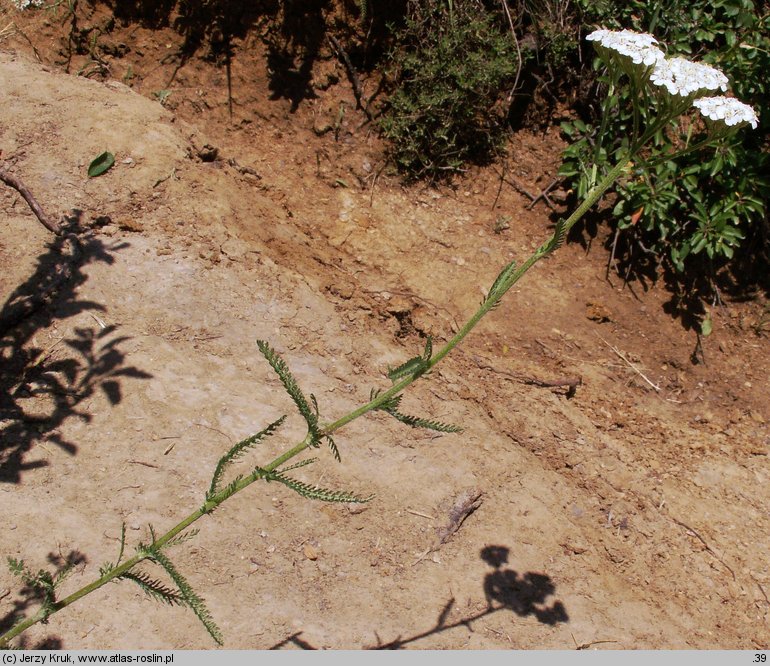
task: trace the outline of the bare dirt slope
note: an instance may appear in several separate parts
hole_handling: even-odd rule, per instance
[[[128,87],[69,76],[34,62],[19,50],[0,55],[0,149],[8,167],[27,183],[50,213],[68,214],[89,229],[83,265],[50,306],[2,340],[5,369],[31,357],[24,374],[2,384],[21,411],[2,413],[2,554],[24,559],[33,570],[81,553],[64,593],[95,579],[100,565],[116,557],[122,521],[131,545],[149,539],[148,524],[164,531],[200,505],[217,458],[233,443],[288,412],[288,425],[249,461],[263,463],[304,435],[301,421],[255,344],[263,338],[281,352],[305,391],[317,396],[323,418],[336,418],[368,399],[370,388],[388,386],[385,370],[420,351],[427,334],[444,341],[474,309],[502,265],[512,257],[524,258],[548,233],[548,217],[506,186],[494,208],[499,179],[492,170],[471,174],[454,190],[404,189],[379,171],[379,145],[350,110],[336,133],[317,131],[337,110],[334,96],[353,99],[342,84],[291,115],[289,100],[269,100],[263,75],[250,73],[253,99],[239,98],[233,125],[221,95],[208,121],[184,106],[198,89],[177,90],[177,114]],[[416,648],[572,648],[598,641],[597,648],[768,648],[770,513],[767,338],[753,332],[760,304],[729,304],[714,312],[715,333],[703,342],[707,365],[690,363],[695,337],[663,311],[669,295],[655,285],[641,294],[604,281],[604,255],[572,243],[533,272],[441,368],[406,393],[404,411],[462,424],[466,432],[435,437],[378,415],[356,421],[338,435],[342,465],[321,450],[322,463],[298,472],[306,481],[377,496],[363,508],[308,503],[281,486],[255,486],[200,523],[201,534],[171,554],[208,604],[230,648],[402,646]],[[129,583],[108,586],[29,632],[26,644],[70,648],[208,648],[214,645],[191,612],[154,603]],[[14,191],[3,190],[0,287],[4,300],[22,285],[34,288],[51,239]],[[558,138],[521,135],[510,146],[509,172],[536,189],[558,165]],[[457,497],[472,488],[483,492],[481,505],[446,543],[428,554]],[[0,571],[0,615],[5,626],[33,605],[5,570]],[[84,168],[102,150],[114,151],[118,163],[106,175],[88,181]],[[534,382],[581,377],[575,396]]]

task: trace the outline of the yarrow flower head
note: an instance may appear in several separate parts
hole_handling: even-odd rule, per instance
[[[664,54],[657,46],[658,42],[652,35],[645,33],[638,33],[629,30],[613,31],[601,29],[593,32],[586,37],[587,40],[596,42],[603,48],[629,58],[636,65],[642,64],[648,67],[656,64],[665,58]]]
[[[714,121],[722,121],[726,125],[731,127],[745,123],[751,124],[752,128],[756,129],[758,122],[758,117],[754,109],[750,106],[739,101],[739,100],[722,96],[704,97],[694,100],[693,104],[701,113],[705,117]]]
[[[721,71],[711,66],[695,62],[679,57],[658,61],[649,80],[655,85],[663,87],[672,95],[684,97],[703,91],[727,90],[729,81]]]

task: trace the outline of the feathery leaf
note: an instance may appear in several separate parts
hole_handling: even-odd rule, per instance
[[[440,432],[451,433],[458,433],[463,431],[462,427],[456,425],[444,423],[404,414],[394,409],[392,410],[384,410],[399,421],[412,427],[429,429]]]
[[[265,341],[258,340],[257,344],[260,351],[265,357],[273,369],[278,375],[287,391],[305,420],[311,433],[317,433],[318,429],[318,415],[314,413],[285,362]]]
[[[209,493],[206,496],[206,502],[202,508],[203,511],[210,514],[213,510],[236,492],[238,483],[243,479],[243,475],[238,475],[226,486],[215,494],[219,496],[219,500],[216,505],[208,507],[208,503],[213,499],[214,495]]]
[[[424,373],[427,368],[427,361],[421,356],[415,356],[395,368],[389,369],[387,375],[393,383],[402,378],[411,375],[416,377]]]
[[[185,605],[189,606],[197,616],[213,639],[221,646],[223,643],[223,638],[208,609],[205,605],[204,600],[196,594],[182,574],[178,571],[165,554],[157,549],[150,549],[150,554],[153,560],[163,567],[176,585],[178,589],[179,594],[184,601]]]
[[[499,274],[491,287],[485,300],[485,302],[494,301],[499,301],[505,292],[506,282],[516,270],[517,266],[515,261],[512,261],[504,267]]]
[[[179,545],[192,539],[199,533],[199,529],[195,528],[186,532],[184,532],[171,539],[166,543],[164,547],[168,548],[169,547]]]
[[[235,444],[218,462],[211,480],[211,484],[207,495],[207,499],[214,495],[219,489],[219,484],[227,466],[231,464],[242,455],[250,448],[272,434],[284,421],[287,416],[283,416],[269,425],[261,431]]]
[[[318,458],[310,458],[294,464],[290,466],[283,469],[277,471],[276,473],[281,474],[285,474],[286,472],[294,470],[317,462]]]
[[[556,222],[554,234],[548,244],[546,252],[548,253],[552,252],[560,247],[564,241],[566,229],[566,219],[561,218]]]
[[[432,356],[432,337],[429,335],[426,340],[426,345],[422,357],[426,362],[430,360]]]
[[[268,479],[280,482],[304,497],[329,502],[360,503],[364,503],[370,501],[374,495],[365,498],[356,496],[352,493],[344,491],[333,491],[316,486],[304,483],[278,473],[274,473]]]
[[[120,544],[119,554],[117,559],[116,566],[119,565],[124,553],[125,546],[126,526],[125,520],[122,523],[121,531]]]
[[[338,448],[335,443],[333,438],[329,435],[322,436],[327,442],[333,455],[337,462],[341,462],[341,456]]]
[[[377,409],[380,410],[387,411],[391,409],[397,409],[400,403],[402,396],[400,395],[396,395],[391,397],[381,404]],[[380,389],[371,389],[370,394],[370,402],[374,400],[378,397],[381,392]]]
[[[182,606],[186,605],[186,601],[178,591],[166,585],[161,581],[152,578],[145,572],[138,572],[136,573],[128,571],[118,578],[134,581],[149,597],[170,605],[177,605]]]

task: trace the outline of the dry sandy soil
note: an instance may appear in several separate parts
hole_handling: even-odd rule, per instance
[[[163,532],[200,505],[216,461],[230,445],[287,413],[288,423],[247,461],[264,464],[304,435],[303,423],[255,344],[261,338],[279,350],[306,392],[316,394],[323,419],[337,418],[368,399],[370,389],[388,387],[386,370],[420,351],[428,334],[440,344],[472,313],[504,262],[525,258],[550,232],[549,210],[504,185],[498,199],[499,166],[469,173],[451,188],[402,187],[383,167],[382,145],[356,106],[343,68],[331,57],[316,63],[314,97],[298,103],[272,94],[258,40],[233,63],[233,119],[229,120],[224,69],[194,58],[179,68],[164,57],[180,45],[176,32],[133,27],[121,36],[132,53],[111,59],[104,82],[74,75],[88,59],[57,65],[58,24],[36,13],[8,15],[21,29],[0,42],[0,148],[5,167],[27,184],[50,215],[80,221],[85,252],[71,279],[43,309],[4,335],[0,432],[2,555],[23,559],[34,570],[77,561],[63,595],[95,579],[101,564],[116,558],[122,522],[130,548],[149,537],[148,524]],[[714,330],[693,364],[696,335],[670,314],[672,297],[660,283],[624,286],[620,278],[605,279],[606,255],[598,240],[589,248],[575,241],[535,268],[439,369],[406,392],[403,410],[464,425],[464,433],[443,435],[408,428],[382,414],[359,419],[337,434],[342,464],[321,448],[321,462],[296,474],[308,482],[377,496],[364,507],[306,502],[283,486],[257,484],[199,523],[200,535],[169,553],[207,603],[230,648],[550,648],[768,648],[770,641],[770,493],[768,407],[770,356],[760,300],[726,300],[713,311]],[[24,645],[69,648],[212,648],[213,642],[190,611],[155,603],[129,582],[109,585],[26,633]],[[1,189],[0,290],[5,310],[46,281],[52,238],[13,189]],[[550,182],[560,161],[558,132],[512,137],[506,171],[534,192]],[[0,573],[0,623],[6,628],[36,604],[5,568]],[[458,497],[471,488],[483,492],[481,504],[446,542],[427,555]],[[86,178],[89,161],[106,149],[116,154],[116,165],[100,178]],[[575,393],[531,382],[582,377]]]

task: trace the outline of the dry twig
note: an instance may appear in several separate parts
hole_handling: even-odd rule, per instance
[[[362,110],[371,122],[372,116],[368,108],[362,101],[364,97],[361,84],[357,74],[348,55],[339,42],[333,35],[328,35],[328,38],[338,56],[343,63],[345,67],[352,85],[358,109]]]
[[[61,234],[61,228],[47,216],[31,192],[20,179],[10,173],[0,165],[0,180],[17,191],[22,196],[38,219],[48,230],[57,235]]]
[[[636,373],[640,376],[655,390],[659,392],[663,389],[653,382],[643,373],[621,352],[614,346],[609,343],[597,334],[597,336],[603,342]]]
[[[468,516],[481,506],[482,503],[483,491],[477,488],[471,488],[458,495],[449,510],[449,520],[445,525],[438,529],[434,544],[421,554],[412,566],[416,565],[432,552],[439,550],[459,528]]]

